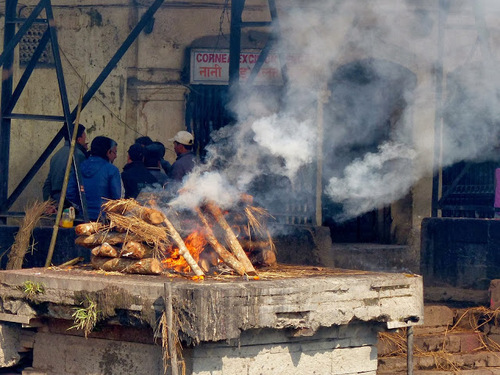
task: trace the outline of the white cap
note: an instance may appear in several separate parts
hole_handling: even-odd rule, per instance
[[[186,131],[180,131],[172,138],[168,140],[170,141],[174,141],[181,144],[186,145],[193,145],[194,141],[194,138],[192,134]]]

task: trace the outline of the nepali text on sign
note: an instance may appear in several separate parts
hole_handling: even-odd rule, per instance
[[[192,49],[191,54],[191,84],[227,84],[229,80],[229,50]],[[273,85],[278,85],[282,84],[282,77],[279,56],[276,54],[269,54],[265,60],[253,82],[256,84]],[[260,51],[255,52],[240,52],[240,67],[239,71],[240,77],[240,81],[245,82],[249,77],[259,57]]]

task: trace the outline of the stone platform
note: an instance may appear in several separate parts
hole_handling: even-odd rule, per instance
[[[416,275],[396,273],[381,273],[324,268],[281,265],[278,269],[259,272],[260,280],[246,280],[240,277],[224,276],[198,281],[180,277],[109,274],[85,269],[51,269],[37,268],[0,272],[0,319],[12,339],[14,331],[33,330],[33,369],[24,374],[160,374],[163,370],[161,336],[157,331],[159,319],[165,310],[165,301],[172,300],[172,308],[178,319],[178,331],[182,344],[183,362],[187,374],[375,374],[377,366],[377,331],[422,323],[423,301],[422,278]],[[96,303],[102,319],[86,339],[81,331],[73,328],[75,309],[90,300]],[[43,292],[33,294],[27,293],[27,285],[36,283],[43,287]],[[2,348],[6,359],[8,348]]]

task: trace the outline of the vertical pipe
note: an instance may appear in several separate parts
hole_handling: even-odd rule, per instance
[[[231,13],[230,36],[230,44],[229,67],[229,84],[231,88],[236,88],[239,84],[240,55],[241,51],[241,30],[242,14],[245,2],[245,0],[233,0],[231,3]]]
[[[330,94],[326,87],[320,91],[318,96],[317,103],[317,138],[319,143],[317,147],[316,186],[315,222],[317,226],[322,226],[322,190],[323,186],[322,182],[323,160],[323,132],[324,134],[323,125],[323,110],[324,104],[328,103]]]
[[[407,374],[409,375],[413,375],[413,345],[414,341],[413,326],[409,326],[407,329]]]
[[[6,203],[8,194],[9,164],[10,143],[11,123],[11,119],[4,118],[3,114],[8,106],[12,95],[13,85],[13,63],[14,57],[13,50],[7,51],[6,48],[15,36],[15,25],[12,21],[16,18],[17,0],[7,0],[6,5],[4,33],[4,47],[5,55],[2,72],[2,87],[1,108],[2,114],[0,126],[0,213],[6,210]]]
[[[441,154],[442,134],[442,130],[443,110],[442,106],[443,96],[443,61],[444,39],[444,29],[446,17],[446,13],[448,6],[448,0],[439,0],[438,17],[438,40],[437,51],[438,55],[435,64],[435,93],[436,97],[435,102],[436,105],[434,131],[434,153],[432,193],[431,217],[438,217],[438,209],[440,177],[440,168],[442,156]]]

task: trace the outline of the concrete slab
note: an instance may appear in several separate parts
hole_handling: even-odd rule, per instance
[[[248,281],[238,277],[221,277],[198,282],[178,277],[109,274],[88,270],[69,270],[36,268],[0,272],[0,317],[6,321],[20,321],[42,317],[72,320],[72,312],[88,297],[95,299],[102,310],[106,310],[107,319],[118,319],[122,325],[139,325],[145,322],[153,327],[164,308],[165,284],[171,285],[174,309],[179,317],[183,332],[195,342],[224,340],[238,338],[242,330],[265,328],[301,330],[347,324],[352,321],[374,321],[385,324],[389,328],[401,327],[420,323],[423,316],[423,301],[422,278],[416,275],[376,273],[315,267],[295,267],[281,265],[277,270],[260,272],[260,280]],[[44,292],[33,296],[27,296],[23,291],[23,284],[27,281],[43,284]],[[17,306],[11,309],[14,300]]]
[[[33,351],[33,367],[25,374],[66,375],[101,374],[116,375],[130,373],[146,375],[163,371],[161,332],[157,332],[159,318],[165,312],[166,291],[171,291],[172,308],[178,324],[175,330],[181,340],[186,375],[217,375],[242,373],[259,374],[307,373],[309,369],[317,374],[360,375],[375,374],[377,366],[377,332],[383,329],[421,324],[424,315],[422,277],[411,274],[390,274],[309,266],[280,265],[277,269],[259,271],[260,280],[251,280],[234,276],[207,277],[204,281],[194,281],[184,277],[169,275],[152,276],[106,273],[82,267],[70,269],[40,268],[0,271],[0,325],[13,324],[34,330]],[[73,328],[75,310],[88,300],[95,302],[100,313],[100,319],[96,328],[85,337],[83,331]],[[28,293],[28,284],[37,284],[38,293]]]

